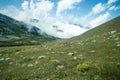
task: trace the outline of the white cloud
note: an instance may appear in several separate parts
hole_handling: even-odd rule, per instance
[[[107,22],[107,20],[110,15],[107,11],[105,14],[101,15],[100,15],[96,18],[95,19],[90,21],[91,26],[94,27],[95,27],[105,22],[106,20]]]
[[[116,10],[120,8],[120,7],[118,7],[114,5],[115,6],[112,6],[108,9],[112,11],[113,9],[115,11]]]
[[[24,1],[22,4],[22,9],[24,10],[28,9],[28,3],[29,5],[28,1]]]
[[[31,0],[30,5],[30,10],[31,12],[33,17],[36,18],[41,18],[41,16],[46,17],[48,15],[49,11],[51,11],[54,6],[54,3],[51,2],[47,0],[43,0],[39,2],[34,3],[32,0]]]
[[[103,4],[101,3],[96,4],[92,9],[92,12],[95,14],[102,12],[104,9],[105,11],[105,8]]]
[[[55,34],[51,34],[56,36],[56,33],[58,37],[63,38],[70,38],[74,36],[77,36],[85,32],[86,30],[87,32],[87,29],[81,28],[80,27],[80,26],[73,25],[71,24],[65,23],[58,21],[53,24],[54,25],[58,26],[57,30],[58,29],[64,31],[62,33],[60,32],[56,32],[55,30]]]
[[[62,0],[58,2],[58,7],[57,8],[56,15],[57,15],[61,14],[59,13],[65,10],[71,9],[75,7],[74,5],[77,3],[79,3],[83,0]]]
[[[108,5],[109,5],[116,2],[118,0],[108,0]]]

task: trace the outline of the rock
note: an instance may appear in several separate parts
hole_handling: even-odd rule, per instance
[[[6,61],[10,59],[9,57],[5,59]]]
[[[76,58],[78,57],[73,57],[74,60],[78,59]]]
[[[94,50],[89,51],[93,53],[96,51]]]
[[[73,56],[75,54],[70,52],[68,54],[69,56]]]
[[[43,59],[47,56],[42,55],[44,56],[39,56],[38,59]]]
[[[34,65],[32,64],[28,64],[28,67],[32,67]]]
[[[35,64],[38,64],[38,61],[35,61]]]
[[[120,46],[120,44],[115,45],[118,47]]]
[[[57,65],[56,69],[59,70],[64,68],[64,66],[62,65]]]
[[[1,58],[0,61],[3,61],[4,59],[5,58]]]

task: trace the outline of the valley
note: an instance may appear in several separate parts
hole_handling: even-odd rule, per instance
[[[21,44],[21,46],[16,46],[16,44],[12,45],[14,46],[9,45],[5,42],[0,42],[0,79],[3,80],[119,80],[120,78],[120,27],[120,17],[118,17],[105,23],[82,34],[82,35],[68,39],[58,39],[50,41],[42,38],[36,39],[38,38],[26,37],[28,38],[22,41],[21,39],[18,41],[22,42],[27,41],[25,42],[30,43],[29,41],[34,40],[39,41],[33,45]],[[8,41],[8,43],[13,43],[10,41]],[[5,47],[5,46],[7,46],[9,47]],[[40,43],[39,45],[38,42]]]

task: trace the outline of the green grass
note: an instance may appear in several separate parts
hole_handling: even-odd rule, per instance
[[[120,17],[119,17],[115,19],[98,27],[87,32],[80,36],[67,40],[58,40],[41,44],[42,45],[23,46],[5,47],[1,47],[0,50],[0,79],[3,80],[119,80],[120,78],[120,28]],[[73,53],[72,54],[72,55],[69,54]]]

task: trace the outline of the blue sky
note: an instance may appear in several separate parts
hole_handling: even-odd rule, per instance
[[[105,22],[118,16],[120,16],[120,0],[0,0],[0,13],[2,13],[11,17],[18,20],[26,22],[26,23],[34,25],[38,27],[42,30],[51,35],[53,35],[62,38],[68,38],[79,35],[86,31],[95,27]],[[59,30],[60,29],[63,30],[64,33],[56,32],[52,27],[53,25],[57,25]],[[37,19],[40,21],[37,23],[30,23],[31,19]],[[48,31],[48,26],[46,25],[49,25],[49,29]],[[76,26],[78,25],[83,25],[82,26]],[[73,24],[78,24],[76,25]],[[71,27],[68,27],[69,26]]]

